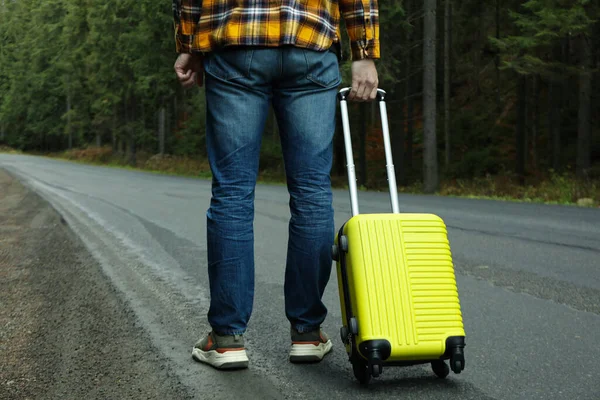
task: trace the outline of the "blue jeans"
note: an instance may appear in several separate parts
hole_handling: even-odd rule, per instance
[[[334,226],[330,174],[332,163],[332,143],[335,127],[336,95],[341,78],[337,56],[332,52],[317,52],[293,47],[271,48],[247,48],[222,49],[205,57],[205,83],[207,110],[206,138],[209,161],[213,176],[211,200],[207,215],[208,268],[211,298],[208,320],[213,330],[220,334],[241,334],[245,332],[253,307],[255,278],[254,249],[254,196],[258,170],[262,135],[271,104],[278,122],[290,200],[289,234],[284,289],[286,315],[292,326],[302,332],[318,329],[328,311],[321,300],[332,269],[331,248],[334,236]]]

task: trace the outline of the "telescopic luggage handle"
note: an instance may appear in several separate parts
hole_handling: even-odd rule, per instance
[[[346,154],[348,177],[352,214],[354,216],[359,214],[358,197],[356,183],[355,167],[353,159],[353,155],[347,104],[347,96],[352,88],[344,88],[339,91],[338,95],[340,103]],[[386,104],[385,101],[386,92],[381,89],[377,89],[377,99],[379,102],[386,160],[386,169],[389,187],[391,204],[393,213],[399,213],[397,186],[396,181],[391,148]]]

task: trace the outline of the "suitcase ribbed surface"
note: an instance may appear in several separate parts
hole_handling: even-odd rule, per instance
[[[388,215],[365,215],[357,217],[353,232],[349,232],[350,265],[352,280],[356,288],[355,299],[361,340],[385,338],[391,341],[393,348],[410,346],[421,347],[423,352],[442,351],[446,337],[454,335],[464,335],[462,318],[452,260],[445,224],[437,216],[426,214],[404,214],[392,216]]]

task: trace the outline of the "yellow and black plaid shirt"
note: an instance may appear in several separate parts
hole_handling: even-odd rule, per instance
[[[333,43],[340,43],[340,17],[344,18],[351,46],[352,59],[380,58],[378,0],[173,0],[176,47],[177,53],[209,52],[219,47],[234,45],[249,46],[273,46],[292,45],[320,51],[329,49]]]

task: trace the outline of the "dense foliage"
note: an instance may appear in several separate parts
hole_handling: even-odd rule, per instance
[[[390,93],[388,107],[399,184],[423,180],[424,143],[431,143],[427,164],[439,161],[441,167],[433,169],[442,178],[467,178],[510,173],[522,180],[555,171],[577,170],[579,177],[597,177],[600,158],[600,22],[600,5],[588,0],[457,0],[430,1],[389,0],[380,2],[382,58],[378,63],[382,87]],[[70,148],[107,145],[133,163],[138,155],[163,153],[203,158],[203,91],[179,89],[172,67],[175,59],[171,5],[170,1],[94,0],[0,0],[0,143],[28,151],[58,151]],[[351,106],[360,183],[369,186],[385,183],[378,110],[375,104]],[[282,172],[275,123],[270,119],[264,141],[262,167]],[[345,163],[341,135],[337,135],[335,175],[343,176]],[[424,29],[427,21],[437,21],[437,30]],[[349,83],[348,64],[344,63],[345,84]],[[433,70],[422,61],[436,59]],[[433,112],[433,119],[424,119],[424,111]],[[435,190],[438,182],[430,181],[429,190]]]

